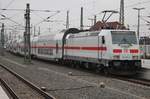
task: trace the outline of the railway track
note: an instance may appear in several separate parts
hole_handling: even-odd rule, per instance
[[[131,82],[126,80],[125,80],[124,76],[122,80],[121,78],[114,76],[116,77],[107,76],[105,77],[104,73],[100,72],[101,73],[96,73],[92,70],[89,70],[81,68],[77,68],[75,69],[67,65],[67,66],[64,63],[63,67],[62,64],[56,64],[55,62],[43,61],[43,62],[38,60],[34,60],[33,63],[33,68],[32,65],[29,67],[27,68],[31,68],[31,70],[30,72],[36,73],[37,69],[38,71],[39,69],[37,68],[41,68],[41,65],[44,70],[44,71],[40,69],[41,72],[43,72],[43,75],[46,77],[52,73],[48,73],[47,72],[55,71],[53,73],[56,72],[58,72],[58,75],[64,74],[70,75],[67,73],[71,72],[71,75],[68,77],[73,76],[70,78],[78,79],[84,82],[88,82],[97,86],[101,86],[100,85],[102,81],[106,87],[107,88],[109,88],[115,91],[117,90],[119,92],[131,95],[131,97],[133,93],[133,96],[137,96],[142,97],[138,99],[141,99],[143,97],[147,97],[142,99],[149,99],[149,94],[146,93],[149,93],[149,87],[140,85],[139,84],[135,84],[136,82],[129,83]],[[8,65],[6,66],[9,66],[15,70],[19,72],[20,71],[23,69],[24,71],[24,67],[20,67],[20,69],[13,68],[14,67],[16,66],[12,66],[16,63],[11,62],[11,61],[9,62],[13,64],[7,64],[8,60],[5,62],[1,62]],[[48,84],[45,83],[44,85],[47,86],[47,90],[45,91],[51,94],[53,94],[53,92],[48,91],[51,90],[51,87],[48,87],[49,82]],[[62,94],[58,89],[57,94],[54,93],[55,96],[63,97],[64,93]],[[36,75],[30,76],[32,73],[30,73],[25,76],[27,79],[29,75],[29,77],[31,79],[37,76],[34,76]],[[19,59],[14,59],[15,62],[17,60],[18,63],[20,63],[20,57]],[[46,82],[51,81],[50,79],[46,80],[45,79],[42,81]],[[34,71],[32,71],[34,66],[36,66],[36,71]],[[42,86],[42,85],[39,81],[39,83],[36,83],[40,86]],[[45,74],[44,75],[45,69],[47,69]],[[32,82],[37,82],[37,80],[36,80]],[[137,91],[134,90],[136,87]],[[57,84],[56,82],[56,86],[57,88]],[[12,56],[10,59],[13,58]],[[19,64],[18,65],[17,67],[19,67]],[[75,97],[77,96],[72,95]],[[68,67],[67,68],[63,68],[66,67]],[[60,87],[59,87],[60,89],[62,88]],[[57,65],[59,66],[54,66]],[[20,73],[22,74],[21,71]],[[64,88],[63,86],[62,89]],[[41,79],[40,77],[39,79]],[[132,79],[131,77],[130,79]],[[72,88],[71,86],[70,88]],[[67,93],[66,95],[68,95]],[[62,78],[63,80],[63,77]],[[52,89],[53,91],[53,88]]]
[[[110,75],[108,74],[107,76],[104,72],[100,72],[99,75],[113,78],[121,80],[126,81],[137,84],[139,84],[150,87],[150,80],[142,78],[134,77],[124,76]],[[49,63],[52,64],[62,66],[62,64],[58,64],[57,62],[49,61],[41,59],[35,58],[35,60],[45,62],[49,64]],[[95,72],[95,71],[84,69],[81,70],[83,71],[93,73],[98,74],[96,73]],[[67,65],[71,65],[69,64],[63,64],[63,66],[68,67],[75,68]],[[79,67],[78,69],[80,69]]]
[[[130,76],[132,77],[126,76],[120,76],[113,74],[105,74],[105,73],[100,71],[98,74],[98,75],[99,75],[112,78],[122,80],[123,81],[127,81],[133,83],[142,85],[150,87],[150,80],[142,78],[134,77]],[[53,62],[46,61],[48,60],[36,59],[37,61],[41,61],[56,65],[58,65],[62,66],[62,64],[58,64],[58,63],[51,61]],[[97,76],[97,73],[95,71],[91,70],[78,68],[79,69],[82,71],[96,74]],[[74,67],[67,66],[70,64],[63,64],[63,66],[67,67],[74,68]]]
[[[0,78],[0,83],[2,86],[3,88],[4,86],[4,90],[5,88],[8,94],[9,94],[12,99],[19,99],[19,98],[16,94],[9,86],[4,80]]]
[[[148,79],[135,77],[124,76],[112,75],[105,75],[104,73],[100,73],[101,76],[103,76],[111,78],[120,80],[130,82],[136,84],[144,85],[145,86],[150,87],[150,80]]]
[[[23,77],[11,70],[7,67],[2,64],[0,64],[1,69],[2,68],[8,72],[9,72],[9,76],[10,74],[14,76],[13,79],[13,81],[15,81],[14,78],[15,78],[21,81],[23,85],[24,83],[26,87],[27,85],[29,88],[27,88],[28,90],[30,87],[31,94],[33,90],[33,94],[35,95],[30,95],[30,96],[34,96],[36,97],[31,97],[29,98],[29,96],[27,93],[28,97],[28,98],[27,98],[24,96],[23,98],[29,99],[38,99],[36,98],[41,99],[56,99],[54,97],[48,94],[36,86],[32,83],[25,79]],[[11,96],[12,97],[14,98],[12,99],[21,99],[22,97],[22,93],[26,93],[24,92],[22,92],[21,95],[14,91],[13,88],[10,88],[14,85],[10,85],[12,81],[7,81],[10,79],[5,80],[3,79],[5,78],[1,77],[0,81],[3,86],[4,86],[7,91]],[[19,84],[18,84],[18,86],[23,86]],[[35,96],[37,95],[37,97]]]
[[[118,76],[120,77],[116,76],[113,78],[116,78],[120,80],[127,81],[133,83],[142,85],[150,87],[150,80],[142,78],[134,77],[122,77]]]
[[[124,81],[127,81],[133,83],[142,85],[150,87],[150,79],[143,78],[137,77],[139,76],[135,74],[134,76],[121,76],[113,74],[108,74],[110,73],[105,74],[105,72],[101,72],[101,70],[98,74],[99,75],[112,78],[117,79]],[[83,70],[86,72],[94,73],[97,74],[97,73],[94,72],[96,71],[87,70]]]
[[[137,77],[139,76],[135,74],[134,76],[121,76],[113,74],[107,74],[109,73],[105,74],[105,72],[101,72],[101,70],[98,74],[99,75],[112,78],[117,79],[124,81],[127,81],[133,83],[142,85],[150,87],[150,79],[140,78]],[[82,68],[82,71],[93,73],[97,74],[97,73],[94,72],[96,71],[88,70],[83,70]]]
[[[98,75],[99,75],[111,78],[118,79],[120,80],[129,82],[142,85],[149,87],[150,87],[150,79],[140,78],[137,77],[139,76],[135,74],[135,75],[130,77],[128,76],[120,76],[113,74],[106,74],[103,72],[99,72]],[[96,75],[98,74],[94,72],[96,71],[87,70],[83,70],[82,68],[82,72],[83,71],[96,74]],[[135,77],[134,78],[134,76],[135,76]]]
[[[107,76],[105,73],[101,72],[102,73],[98,73],[102,76],[109,77],[111,78],[118,79],[120,80],[129,82],[142,85],[149,87],[150,87],[150,80],[148,79],[142,78],[138,78],[138,75],[135,74],[134,76],[121,76],[112,74],[111,76],[111,74],[107,74]]]

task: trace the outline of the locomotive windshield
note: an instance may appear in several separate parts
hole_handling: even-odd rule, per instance
[[[115,44],[137,44],[137,40],[135,32],[131,31],[111,31],[112,37],[112,43]]]

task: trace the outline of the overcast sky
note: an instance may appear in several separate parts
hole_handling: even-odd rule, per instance
[[[61,29],[65,28],[66,15],[66,11],[69,10],[70,12],[70,27],[79,27],[80,19],[80,7],[83,6],[84,8],[84,25],[87,26],[91,25],[91,21],[87,19],[92,18],[96,14],[98,18],[97,20],[101,20],[103,15],[104,14],[99,14],[101,11],[106,10],[117,10],[119,11],[120,4],[120,0],[0,0],[0,8],[3,9],[5,8],[10,9],[25,9],[26,7],[26,3],[30,3],[30,8],[34,10],[44,10],[59,11],[61,12],[57,14],[51,18],[50,19],[55,21],[57,22],[43,22],[39,24],[42,20],[56,13],[54,12],[43,12],[35,11],[31,12],[31,24],[35,25],[36,23],[36,27],[41,27],[41,32],[44,33],[48,33],[51,31],[61,30]],[[150,15],[150,10],[149,12],[150,6],[150,0],[124,0],[125,2],[125,24],[130,26],[130,28],[136,30],[137,20],[137,11],[136,11],[131,8],[138,7],[143,7],[146,9],[142,11],[141,12],[142,17],[143,15],[141,22],[141,35],[150,35],[148,30],[148,26],[144,25],[147,23],[142,19],[148,20],[150,21],[146,16]],[[20,24],[24,25],[25,20],[24,19],[24,11],[0,11],[0,14],[2,14],[10,18]],[[114,21],[119,20],[119,14],[115,14],[109,21]],[[6,23],[7,26],[12,26],[16,24],[8,20],[4,20],[6,21],[0,21]]]

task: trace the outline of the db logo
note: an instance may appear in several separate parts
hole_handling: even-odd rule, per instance
[[[125,48],[124,53],[128,53],[128,50],[126,49]]]

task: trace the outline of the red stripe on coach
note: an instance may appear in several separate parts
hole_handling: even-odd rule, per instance
[[[85,50],[95,50],[106,51],[108,49],[105,47],[83,47],[80,49]]]
[[[65,46],[65,49],[69,49],[76,50],[80,50],[80,47],[75,47]]]

